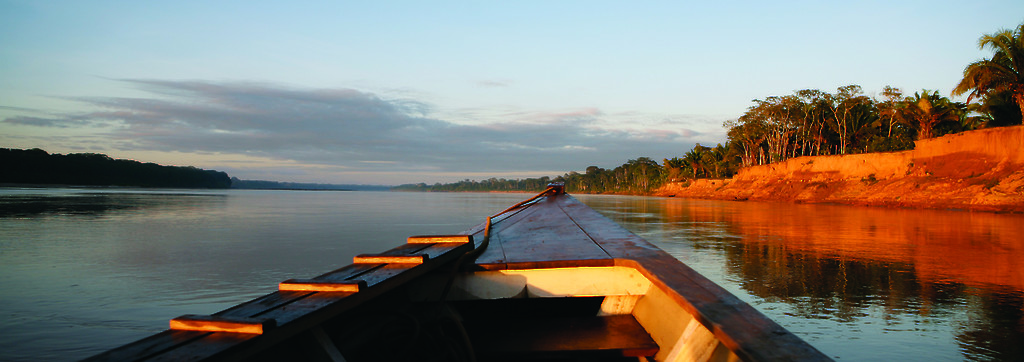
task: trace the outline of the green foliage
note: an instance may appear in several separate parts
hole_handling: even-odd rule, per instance
[[[952,101],[945,97],[939,96],[938,91],[923,90],[919,92],[915,92],[914,96],[906,98],[905,102],[910,104],[902,109],[906,118],[911,120],[917,128],[917,139],[925,139],[938,136],[937,131],[943,129],[950,130],[961,124],[960,120],[966,116],[966,104]]]
[[[0,148],[0,183],[23,184],[47,184],[97,186],[124,186],[147,187],[188,188],[229,188],[232,182],[226,173],[189,167],[164,166],[130,160],[114,159],[102,154],[87,153],[62,155],[58,154],[50,154],[40,149],[23,150]]]
[[[1018,114],[1024,113],[1024,22],[1013,30],[1001,30],[993,34],[983,35],[979,40],[979,49],[991,48],[993,52],[991,59],[983,59],[970,64],[964,69],[963,78],[953,90],[953,95],[969,93],[968,103],[973,99],[981,99],[985,102],[992,101],[1005,101],[1010,100],[1017,105]],[[1019,118],[1013,123],[1020,123]]]
[[[409,184],[397,186],[391,189],[398,191],[424,191],[447,192],[474,192],[497,191],[540,191],[545,189],[550,182],[554,181],[549,177],[545,176],[540,178],[531,178],[519,180],[515,180],[492,178],[480,181],[474,181],[468,179],[453,183],[428,185],[424,183],[414,184]]]
[[[647,194],[664,184],[667,178],[666,168],[649,158],[641,157],[629,161],[622,165],[611,170],[606,169],[595,166],[588,166],[585,173],[571,172],[555,178],[546,177],[509,180],[492,178],[480,181],[465,180],[453,183],[428,185],[422,183],[397,186],[392,190],[403,191],[440,191],[445,192],[468,191],[482,192],[487,191],[514,191],[535,192],[543,190],[550,182],[564,182],[568,192],[581,193],[602,193]]]
[[[972,103],[973,111],[980,113],[978,120],[979,126],[986,127],[1002,127],[1022,124],[1022,117],[1021,108],[1014,102],[1013,95],[1009,92],[991,92],[986,95],[980,103]]]
[[[794,157],[906,150],[913,148],[915,139],[928,138],[974,129],[980,126],[984,118],[969,115],[967,105],[938,95],[937,91],[924,90],[906,98],[900,89],[886,86],[879,100],[864,96],[860,86],[850,85],[839,88],[833,93],[810,89],[796,91],[793,95],[768,97],[763,100],[755,100],[746,113],[737,119],[725,123],[729,140],[723,164],[726,168],[746,167],[781,161]],[[691,177],[714,177],[702,167],[693,166]],[[703,152],[698,145],[693,152]]]

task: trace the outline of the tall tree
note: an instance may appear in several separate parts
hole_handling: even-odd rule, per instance
[[[862,88],[858,85],[850,85],[839,87],[834,95],[827,95],[828,103],[832,113],[831,123],[830,124],[839,136],[838,153],[847,154],[851,149],[850,145],[854,135],[858,133],[860,128],[869,124],[873,115],[874,107],[870,98],[863,95]]]
[[[816,89],[804,89],[796,92],[801,108],[802,125],[801,132],[797,135],[803,143],[802,147],[802,155],[821,155],[821,147],[826,141],[825,130],[826,132],[826,119],[829,108],[826,102],[826,93]]]
[[[904,119],[901,116],[902,110],[907,105],[903,101],[902,90],[889,86],[885,86],[882,92],[883,99],[876,102],[879,112],[880,117],[884,120],[887,130],[886,137],[892,137],[892,132],[894,127]]]
[[[764,100],[754,100],[755,105],[748,110],[748,114],[762,119],[767,131],[765,139],[768,148],[769,162],[777,162],[788,158],[791,143],[799,125],[798,113],[803,109],[799,105],[799,98],[794,95],[780,97],[776,96],[768,97]]]
[[[717,178],[723,178],[727,167],[725,163],[728,150],[722,144],[718,144],[715,148],[710,148],[702,155],[701,160],[705,168],[711,173],[710,177]]]
[[[683,162],[691,168],[693,177],[699,179],[701,172],[699,171],[703,171],[706,177],[708,171],[703,161],[703,155],[709,148],[705,146],[701,146],[698,142],[695,147],[686,153],[683,158]]]
[[[982,36],[979,40],[979,49],[991,48],[994,52],[992,59],[983,59],[970,64],[965,68],[963,78],[957,86],[952,90],[952,95],[959,95],[969,92],[968,103],[975,98],[982,98],[992,93],[1007,92],[1024,114],[1024,22],[1013,31],[1004,29],[996,33]]]
[[[939,96],[938,91],[933,91],[924,90],[915,93],[914,97],[908,97],[906,101],[909,105],[907,111],[909,115],[914,121],[918,129],[918,139],[925,139],[938,136],[935,131],[936,127],[944,122],[950,122],[959,123],[965,108],[962,104],[958,104],[945,97]]]
[[[727,137],[742,149],[741,164],[745,167],[762,164],[764,160],[757,156],[764,154],[760,146],[766,137],[765,126],[759,117],[754,117],[748,112],[737,119],[727,121],[723,124],[728,130]]]

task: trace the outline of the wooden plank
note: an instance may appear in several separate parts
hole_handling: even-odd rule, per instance
[[[562,357],[568,358],[581,353],[600,353],[613,356],[628,357],[653,356],[659,351],[659,347],[639,323],[630,315],[547,318],[517,318],[492,322],[487,325],[473,325],[469,331],[478,354],[485,358],[516,359],[520,358],[541,357],[551,358]]]
[[[230,355],[243,346],[254,344],[259,345],[261,341],[265,340],[267,335],[263,335],[236,333],[207,333],[202,339],[159,354],[147,357],[144,361],[153,362],[172,362],[206,360],[231,361]]]
[[[586,266],[608,266],[613,264],[612,258],[588,236],[550,199],[542,199],[529,209],[532,211],[511,225],[500,224],[496,227],[492,227],[492,234],[497,235],[505,256],[505,262],[510,269],[527,268],[540,268]]]
[[[259,315],[269,310],[295,302],[297,300],[307,297],[312,294],[311,292],[295,291],[279,291],[239,304],[227,309],[214,314],[220,316],[226,316],[249,317]],[[346,266],[323,274],[314,278],[318,280],[333,281],[341,281],[354,279],[381,267],[379,265],[359,264],[351,264]]]
[[[497,216],[492,219],[492,233],[488,247],[481,255],[477,257],[475,264],[470,268],[478,270],[503,270],[508,268],[507,263],[507,259],[501,237],[497,231],[502,228],[507,228],[526,219],[526,217],[541,209],[539,208],[527,207],[514,210]],[[482,239],[483,241],[486,221],[464,232],[464,233],[473,235],[478,244]]]
[[[557,200],[558,207],[591,239],[612,257],[617,258],[635,259],[640,258],[667,255],[664,251],[636,235],[570,196],[564,196]]]
[[[471,243],[474,241],[472,235],[422,235],[418,236],[411,236],[407,238],[407,243],[412,244],[423,244],[446,243]]]
[[[223,311],[216,315],[269,318],[277,321],[278,327],[254,338],[237,338],[229,336],[247,336],[246,334],[230,333],[207,333],[191,343],[182,344],[152,356],[151,360],[172,361],[214,358],[221,360],[243,360],[253,356],[261,351],[334,317],[341,313],[368,302],[374,298],[455,259],[473,248],[472,244],[440,243],[415,249],[436,257],[431,258],[424,264],[355,264],[318,276],[316,280],[343,280],[357,277],[368,284],[360,293],[324,293],[280,291],[250,302]],[[126,360],[122,358],[101,360]]]
[[[429,248],[435,244],[428,244],[407,243],[403,244],[400,244],[394,247],[383,252],[376,254],[383,255],[413,255],[422,253],[422,250]]]
[[[491,235],[489,241],[489,245],[476,259],[474,267],[480,270],[502,270],[507,268],[506,263],[506,259],[501,241],[501,237],[497,235]],[[483,240],[483,229],[481,229],[478,235],[477,240]]]
[[[362,275],[372,272],[375,269],[380,267],[379,265],[361,264],[351,264],[346,266],[317,276],[312,279],[323,280],[338,281],[360,279]]]
[[[170,320],[170,329],[175,330],[183,330],[209,332],[224,332],[254,334],[262,334],[267,330],[276,327],[277,324],[275,320],[267,318],[230,317],[206,315],[184,315]]]
[[[456,249],[461,251],[455,253],[460,255],[473,249],[475,246],[471,243],[436,243],[434,244],[422,244],[426,246],[415,253],[419,255],[426,255],[430,260],[449,253]]]
[[[362,280],[355,280],[335,281],[311,279],[289,279],[279,284],[279,290],[284,291],[328,292],[345,292],[356,293],[367,287],[367,283]]]
[[[395,255],[373,254],[363,254],[354,256],[353,263],[358,264],[422,264],[428,260],[429,256],[425,254],[411,255]]]
[[[182,345],[187,344],[209,335],[209,332],[186,331],[180,331],[168,330],[163,332],[149,336],[134,342],[124,345],[84,359],[83,362],[108,361],[136,361],[168,351]],[[244,336],[256,336],[254,335],[241,335]]]

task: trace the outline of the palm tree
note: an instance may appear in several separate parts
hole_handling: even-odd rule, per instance
[[[937,126],[944,122],[960,122],[961,117],[965,112],[965,105],[954,102],[945,97],[939,96],[938,91],[933,91],[923,90],[915,93],[913,97],[907,97],[905,101],[908,105],[904,111],[908,113],[908,117],[914,120],[918,129],[918,139],[925,139],[938,136],[935,131]]]
[[[707,165],[704,162],[704,153],[711,148],[705,146],[701,146],[699,143],[694,146],[694,148],[686,153],[683,158],[683,161],[691,167],[694,179],[699,178],[700,171],[704,172],[705,177],[709,177]]]
[[[979,40],[979,49],[990,47],[994,50],[993,58],[976,61],[967,66],[964,71],[964,76],[960,83],[953,89],[952,95],[958,95],[970,92],[967,103],[974,98],[981,98],[993,93],[1008,92],[1019,108],[1024,114],[1024,22],[1014,31],[1004,29],[994,34],[983,35]]]

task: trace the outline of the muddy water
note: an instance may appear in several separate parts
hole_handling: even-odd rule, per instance
[[[834,358],[849,360],[1024,360],[1024,236],[1024,215],[778,203],[729,202],[660,198],[581,196],[582,201],[668,251],[751,304]]]

